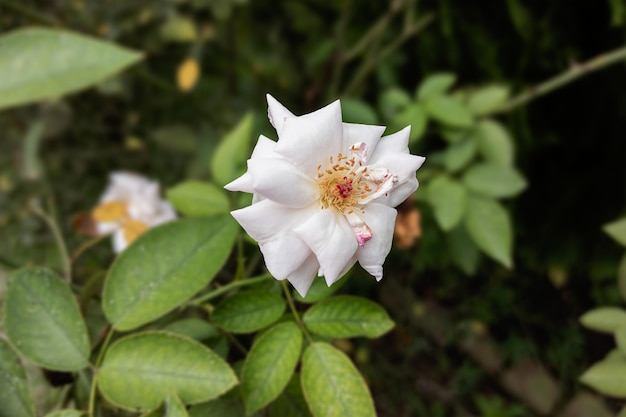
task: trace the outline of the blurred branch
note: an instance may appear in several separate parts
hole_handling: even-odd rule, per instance
[[[56,26],[61,26],[60,22],[54,19],[34,11],[14,1],[0,0],[0,8],[5,8],[16,14],[20,15],[30,20],[34,23]]]
[[[613,51],[599,55],[584,63],[575,63],[566,71],[538,85],[531,87],[525,91],[509,100],[500,107],[496,112],[507,112],[555,90],[584,76],[626,59],[626,45]]]
[[[44,221],[52,233],[59,251],[62,267],[64,279],[71,284],[71,273],[72,269],[71,262],[65,242],[59,227],[53,216],[45,212],[41,207],[38,202],[32,201],[30,205],[30,210]]]
[[[402,33],[388,45],[379,53],[369,55],[368,59],[360,66],[358,71],[344,91],[344,94],[348,95],[356,89],[376,66],[389,55],[399,48],[404,42],[418,33],[434,20],[434,13],[428,13],[416,22],[410,21],[406,22]]]

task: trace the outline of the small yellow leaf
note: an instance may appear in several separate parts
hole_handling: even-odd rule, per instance
[[[199,78],[200,72],[200,67],[197,61],[192,58],[188,58],[179,65],[177,72],[177,84],[179,89],[184,92],[190,91],[196,84]]]

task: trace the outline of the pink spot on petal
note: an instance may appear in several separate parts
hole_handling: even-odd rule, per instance
[[[356,236],[358,243],[360,247],[364,247],[365,243],[371,239],[372,238],[372,234],[370,233],[357,233]]]

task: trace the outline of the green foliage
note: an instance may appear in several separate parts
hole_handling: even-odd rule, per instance
[[[626,218],[625,218],[609,223],[603,226],[603,230],[617,242],[622,246],[626,246]]]
[[[97,83],[141,59],[141,54],[115,45],[66,31],[38,28],[17,30],[0,38],[0,92],[0,108],[10,107],[55,97],[82,89]]]
[[[253,120],[253,115],[249,113],[228,133],[220,143],[213,155],[211,163],[211,168],[214,180],[220,185],[224,185],[230,182],[243,173],[248,153],[247,150],[252,132]]]
[[[103,292],[103,308],[108,320],[117,330],[130,330],[152,321],[178,306],[209,283],[220,269],[229,255],[237,233],[234,222],[227,214],[204,218],[190,219],[169,223],[157,228],[152,229],[138,238],[113,264],[106,280]],[[171,242],[177,242],[174,247]]]
[[[28,389],[25,372],[17,356],[10,347],[4,340],[0,339],[0,404],[3,404],[0,408],[0,417],[35,417],[35,412],[34,405]]]
[[[364,417],[376,415],[367,387],[361,376],[349,359],[343,353],[327,343],[317,342],[308,346],[303,354],[302,365],[302,389],[310,409],[314,417],[348,417],[352,416]]]
[[[190,180],[179,184],[167,190],[166,195],[168,199],[177,210],[187,216],[193,217],[198,216],[208,216],[228,212],[230,207],[228,199],[223,190],[210,183],[201,182],[201,181]]]
[[[215,353],[203,345],[188,338],[165,332],[146,332],[127,336],[115,342],[108,350],[97,376],[98,387],[104,396],[113,403],[123,408],[148,410],[156,407],[173,392],[186,404],[203,402],[221,395],[237,383],[237,378],[228,365]]]
[[[352,296],[334,296],[326,299],[316,304],[307,311],[303,318],[306,327],[313,333],[326,337],[339,338],[363,336],[374,338],[381,336],[393,328],[394,324],[382,307],[375,303],[363,298]]]
[[[607,333],[613,333],[621,327],[626,327],[626,311],[620,308],[614,307],[599,307],[587,312],[580,318],[581,324],[590,329]]]
[[[514,158],[514,147],[513,140],[507,130],[499,123],[494,120],[489,119],[485,119],[480,121],[477,125],[475,133],[477,146],[480,153],[486,161],[503,166],[512,166]]]
[[[46,417],[81,417],[85,415],[84,411],[68,409],[66,410],[61,410],[50,413],[45,416]]]
[[[23,268],[12,274],[8,284],[4,313],[4,327],[11,342],[20,353],[29,359],[49,369],[65,371],[77,371],[89,366],[90,344],[85,324],[73,295],[65,283],[55,273],[43,268]]]
[[[282,315],[285,309],[285,302],[279,295],[258,291],[251,290],[237,293],[231,297],[226,299],[216,306],[211,317],[214,323],[224,329],[237,333],[250,333],[266,327],[277,321]]]
[[[469,190],[478,194],[489,197],[500,198],[511,197],[520,193],[527,185],[525,180],[520,173],[513,169],[499,165],[486,163],[476,164],[466,171],[463,177],[463,181]]]
[[[441,175],[432,180],[429,185],[427,191],[427,198],[429,202],[433,207],[435,217],[440,227],[445,231],[449,231],[455,227],[461,220],[466,210],[468,197],[467,189],[459,182],[445,175]]]
[[[601,361],[597,363],[590,368],[580,377],[580,381],[607,395],[622,398],[626,398],[626,386],[624,383],[624,376],[626,373],[626,358],[619,361]]]
[[[492,199],[483,197],[471,196],[468,201],[466,214],[464,218],[464,224],[477,246],[489,256],[496,260],[508,268],[512,267],[511,251],[512,239],[512,228],[511,221],[507,212],[502,205]]]
[[[572,68],[571,76],[595,71],[582,61],[623,42],[624,6],[620,0],[605,0],[591,6],[566,2],[541,5],[512,0],[479,9],[463,2],[419,3],[401,0],[391,4],[371,2],[249,2],[245,0],[140,2],[61,2],[53,8],[26,0],[0,4],[0,109],[0,176],[0,303],[4,309],[4,327],[0,329],[0,416],[103,417],[138,414],[135,402],[150,400],[143,417],[375,415],[367,383],[371,385],[379,416],[430,415],[532,416],[525,392],[514,392],[482,367],[494,360],[502,366],[497,375],[509,375],[529,355],[560,378],[562,410],[571,411],[580,386],[575,380],[586,362],[585,346],[598,347],[593,338],[572,323],[571,312],[600,299],[619,302],[612,278],[617,267],[620,294],[626,298],[626,255],[598,235],[598,225],[623,211],[623,139],[621,118],[623,79],[618,69],[522,107],[519,96],[545,92],[540,78]],[[273,133],[264,115],[263,95],[268,92],[289,104],[300,114],[341,97],[345,122],[387,125],[387,134],[411,125],[411,152],[428,157],[418,175],[420,190],[398,210],[401,221],[420,210],[421,242],[409,250],[394,247],[385,265],[385,279],[378,287],[366,279],[343,280],[330,288],[318,277],[304,299],[297,294],[290,312],[276,282],[248,279],[266,274],[258,249],[238,231],[227,212],[244,201],[228,199],[221,187],[244,171],[253,135]],[[115,259],[106,244],[81,235],[80,221],[95,203],[110,167],[144,172],[158,179],[181,217],[195,217],[148,231]],[[600,363],[612,363],[584,374],[582,381],[604,394],[623,387],[624,330],[616,316],[583,316],[582,323],[613,335],[618,347]],[[38,368],[23,359],[73,372],[74,381],[54,389]],[[40,269],[31,265],[42,265],[50,279],[17,286],[13,277]],[[184,91],[179,80],[183,62],[198,63],[195,84]],[[589,395],[574,404],[581,415],[612,415],[601,402],[586,410]],[[221,369],[226,379],[210,400],[204,388]],[[618,220],[605,229],[618,243],[624,243]],[[605,35],[579,42],[582,21],[589,31]],[[455,383],[469,366],[474,370],[464,387]],[[143,56],[149,57],[138,67],[112,79]],[[345,337],[376,337],[392,329],[383,342]],[[79,353],[65,348],[68,341],[81,339]],[[111,393],[126,403],[119,407],[105,399]],[[231,367],[241,376],[241,387],[229,388],[236,383]],[[505,270],[494,263],[512,267],[514,254],[519,270]],[[341,338],[332,345],[316,342],[321,338]],[[471,343],[487,347],[474,357]],[[335,294],[356,293],[369,298],[353,297]],[[62,271],[64,282],[51,271]],[[186,376],[202,374],[197,382]]]
[[[296,323],[286,322],[277,325],[271,328],[258,337],[247,357],[242,372],[242,382],[241,386],[242,394],[246,407],[246,411],[248,415],[260,409],[278,397],[285,388],[293,374],[296,365],[300,357],[302,345],[302,334]]]

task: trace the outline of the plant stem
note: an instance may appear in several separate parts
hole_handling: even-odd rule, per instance
[[[64,278],[69,283],[71,283],[71,279],[72,269],[71,262],[67,248],[59,227],[55,220],[42,209],[37,203],[32,203],[30,207],[33,213],[42,219],[50,229],[52,233],[60,253],[61,260]]]
[[[313,344],[313,341],[310,335],[306,329],[299,313],[295,307],[294,301],[288,286],[285,281],[281,281],[281,285],[284,293],[289,305],[291,311],[298,325],[301,329],[306,338],[310,344]]]
[[[82,243],[72,254],[70,258],[71,262],[75,263],[78,258],[88,249],[95,245],[104,239],[110,237],[110,234],[103,235],[99,235],[87,241]]]
[[[186,306],[196,306],[208,301],[236,288],[255,284],[271,278],[271,275],[268,273],[260,276],[242,280],[232,282],[217,289],[189,301],[184,304]]]
[[[343,95],[350,95],[362,83],[372,70],[374,70],[379,63],[398,48],[407,40],[418,33],[429,24],[434,18],[434,14],[431,13],[426,15],[418,21],[405,27],[402,33],[379,53],[371,54],[365,62],[360,66],[359,70],[350,83],[343,92]]]
[[[111,328],[108,333],[100,349],[96,362],[95,366],[93,369],[94,375],[92,381],[89,400],[88,413],[88,417],[94,417],[95,404],[96,394],[96,377],[97,371],[103,361],[104,355],[107,349],[111,339],[115,331]]]
[[[498,113],[507,112],[515,108],[523,105],[552,91],[593,72],[626,59],[626,45],[613,51],[601,54],[584,63],[571,65],[569,69],[558,75],[549,79],[538,85],[529,88],[525,91],[510,99],[493,112]]]

